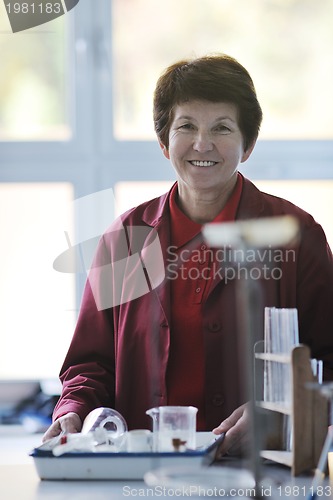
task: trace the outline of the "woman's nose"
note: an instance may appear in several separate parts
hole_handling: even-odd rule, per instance
[[[199,151],[197,152],[203,153],[209,151],[210,151],[214,148],[213,143],[209,134],[205,133],[198,133],[194,140],[193,146],[194,150]]]

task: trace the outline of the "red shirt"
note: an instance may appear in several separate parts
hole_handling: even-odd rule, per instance
[[[212,253],[200,236],[202,225],[191,220],[181,211],[177,204],[178,189],[175,184],[170,197],[171,231],[171,245],[169,253],[169,277],[171,281],[171,342],[169,355],[167,375],[168,405],[192,405],[198,408],[197,425],[197,431],[206,430],[205,411],[205,396],[204,392],[205,382],[204,350],[202,324],[202,305],[209,289],[211,261]],[[236,186],[225,206],[213,222],[234,221],[241,195],[243,182],[242,176],[238,174]]]

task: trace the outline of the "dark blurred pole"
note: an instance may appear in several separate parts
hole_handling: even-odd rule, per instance
[[[260,416],[256,407],[256,389],[262,382],[255,379],[254,354],[254,347],[256,342],[263,339],[263,310],[262,289],[258,280],[245,278],[238,279],[237,286],[238,323],[239,357],[240,366],[244,368],[243,372],[244,388],[244,399],[248,400],[249,410],[249,468],[253,475],[255,482],[255,498],[262,498],[262,491],[260,484],[262,479],[260,461],[260,453],[262,442],[262,428]],[[242,261],[242,265],[247,267],[250,271],[250,264]],[[244,244],[244,255],[247,255],[247,249]]]

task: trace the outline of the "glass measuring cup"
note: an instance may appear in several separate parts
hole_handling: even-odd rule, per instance
[[[196,443],[196,416],[198,409],[192,406],[160,406],[147,410],[147,414],[153,418],[153,450],[160,452],[169,451],[169,452],[186,450],[186,448],[191,449],[195,449]]]
[[[158,443],[159,423],[160,411],[160,407],[154,407],[146,411],[146,414],[150,416],[152,418],[153,422],[153,435],[152,448],[154,452],[158,452]]]

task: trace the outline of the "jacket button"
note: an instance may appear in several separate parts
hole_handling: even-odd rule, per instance
[[[221,330],[221,324],[219,322],[215,321],[211,322],[210,322],[208,326],[209,330],[213,332],[217,332],[217,331]]]
[[[223,405],[224,401],[224,399],[222,395],[220,394],[215,394],[212,399],[212,401],[213,405],[218,407]]]

